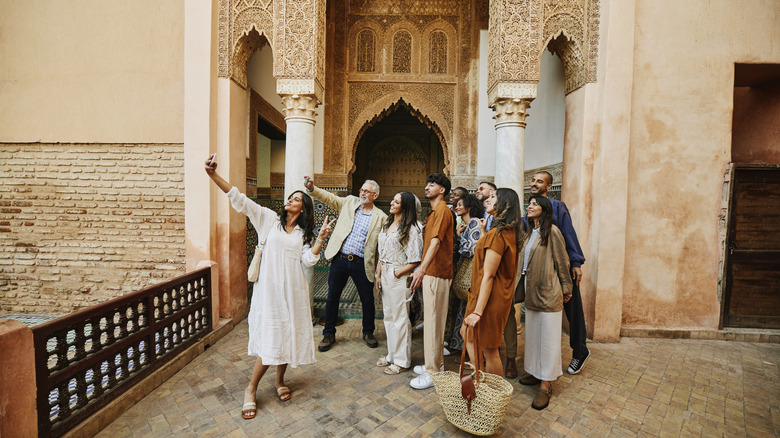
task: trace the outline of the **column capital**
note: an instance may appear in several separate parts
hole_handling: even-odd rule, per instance
[[[503,126],[509,126],[513,125],[525,128],[526,124],[525,119],[528,114],[527,111],[530,107],[530,103],[532,99],[514,98],[499,98],[491,106],[496,113],[493,117],[496,121],[496,128]]]
[[[314,95],[286,94],[288,95],[281,95],[283,103],[285,107],[283,111],[285,116],[285,121],[289,122],[290,120],[306,121],[314,124],[316,114],[316,108],[320,103],[319,99]]]

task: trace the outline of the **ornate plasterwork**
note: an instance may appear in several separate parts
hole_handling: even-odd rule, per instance
[[[445,135],[445,139],[450,139],[454,123],[454,112],[455,86],[445,84],[366,83],[349,83],[349,111],[347,120],[352,132],[355,126],[359,128],[369,120],[401,99],[427,116],[436,123]],[[354,137],[349,139],[355,141]]]
[[[394,110],[397,105],[402,104],[423,123],[434,131],[438,136],[444,152],[445,162],[445,170],[449,165],[448,145],[452,144],[452,110],[450,105],[448,112],[445,102],[454,100],[454,86],[442,85],[436,86],[432,84],[425,86],[418,84],[410,86],[406,84],[387,84],[359,83],[349,84],[350,106],[351,110],[348,119],[348,135],[350,150],[350,160],[347,164],[350,173],[354,171],[354,160],[356,148],[362,134],[366,129],[379,121]]]
[[[498,99],[492,106],[495,112],[494,118],[496,121],[496,128],[509,124],[514,124],[525,128],[526,124],[525,120],[528,113],[527,111],[530,107],[530,99]]]
[[[218,76],[231,78],[246,88],[246,65],[249,58],[264,43],[270,44],[273,50],[274,60],[274,76],[278,79],[293,80],[295,85],[285,84],[287,91],[293,87],[297,92],[303,94],[313,94],[321,98],[325,73],[325,0],[220,0],[219,9],[219,61]],[[254,34],[264,37],[258,39]]]
[[[333,122],[326,123],[323,162],[324,172],[328,174],[350,173],[354,171],[355,145],[360,141],[361,131],[390,107],[402,99],[418,112],[440,139],[443,148],[446,170],[450,176],[475,174],[477,159],[476,124],[470,115],[475,114],[478,100],[478,81],[474,61],[478,56],[478,27],[474,20],[475,6],[473,0],[347,0],[329,3],[328,32],[329,68],[326,94],[325,119]],[[377,35],[377,63],[375,72],[358,72],[357,38],[363,29],[372,29]],[[401,29],[410,32],[412,40],[411,73],[393,73],[392,45],[393,37]],[[440,34],[436,39],[437,47],[433,54],[436,68],[431,71],[431,34],[442,31],[446,37],[446,50]]]
[[[531,96],[505,95],[505,92],[518,91],[509,84],[536,84],[540,77],[540,57],[543,50],[548,47],[561,57],[566,77],[565,93],[569,93],[587,83],[596,81],[599,13],[599,0],[490,0],[490,25],[488,87],[491,100],[508,97],[535,97]],[[562,35],[566,39],[558,39]]]
[[[254,52],[267,43],[273,45],[274,22],[273,17],[273,0],[220,0],[219,9],[219,58],[218,73],[219,77],[228,77],[233,79],[242,86],[246,88],[246,72],[248,60]]]
[[[316,115],[316,109],[320,102],[316,96],[312,95],[303,95],[294,94],[290,95],[282,95],[282,101],[285,107],[283,111],[286,121],[291,119],[302,120],[314,123],[314,119]]]
[[[353,14],[370,15],[459,15],[459,4],[458,0],[349,0],[349,13]]]

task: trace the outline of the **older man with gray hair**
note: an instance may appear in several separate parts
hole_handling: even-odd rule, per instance
[[[304,185],[311,196],[339,212],[339,217],[325,251],[325,257],[331,261],[328,284],[329,288],[326,304],[325,328],[323,330],[323,338],[317,348],[322,352],[329,350],[335,342],[336,325],[340,298],[348,279],[352,278],[361,300],[363,317],[363,339],[370,348],[377,348],[378,342],[374,336],[375,324],[375,309],[373,293],[377,252],[378,235],[388,216],[373,205],[379,194],[379,185],[374,180],[367,180],[362,186],[359,192],[359,197],[352,196],[340,197],[316,187],[312,178],[305,176]]]

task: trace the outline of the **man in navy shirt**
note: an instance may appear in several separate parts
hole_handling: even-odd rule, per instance
[[[573,287],[572,292],[572,298],[564,304],[564,312],[569,322],[570,328],[570,346],[573,350],[572,359],[567,369],[568,374],[576,374],[580,372],[590,353],[586,345],[587,336],[581,296],[579,286],[582,279],[582,273],[581,266],[585,261],[567,206],[561,201],[551,199],[553,210],[554,222],[561,232],[565,240],[566,250],[570,260]],[[553,184],[553,177],[549,172],[543,171],[532,176],[530,190],[532,195],[539,195],[547,197],[547,193]]]

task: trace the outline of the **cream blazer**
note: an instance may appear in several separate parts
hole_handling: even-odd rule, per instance
[[[350,195],[345,197],[340,197],[315,186],[310,193],[313,197],[333,209],[339,211],[339,216],[324,253],[326,259],[331,260],[340,250],[344,241],[352,231],[356,209],[361,205],[358,197]],[[387,215],[375,205],[373,209],[373,213],[369,224],[369,228],[364,250],[364,262],[366,275],[369,281],[373,283],[375,279],[375,272],[378,240],[378,236],[387,219]]]

